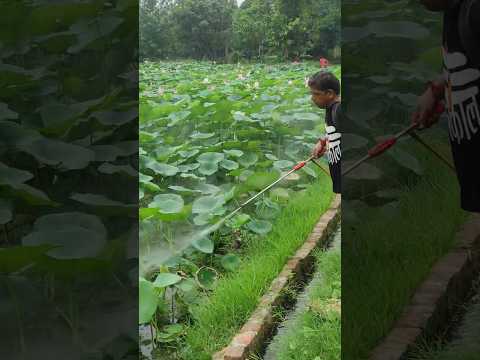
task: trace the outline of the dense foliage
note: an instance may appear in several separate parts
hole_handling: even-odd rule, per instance
[[[114,356],[125,359],[138,352],[136,331],[137,283],[137,223],[138,145],[138,83],[136,75],[138,7],[135,1],[19,1],[0,1],[1,24],[0,49],[0,316],[2,320],[0,354],[5,359],[50,358],[109,358],[115,346],[123,347]]]
[[[174,343],[184,331],[183,325],[193,322],[192,309],[204,295],[215,289],[217,280],[224,275],[237,271],[250,241],[258,241],[274,230],[274,222],[290,199],[297,197],[323,174],[314,165],[310,164],[277,185],[220,227],[214,225],[251,196],[277,179],[297,162],[307,158],[318,137],[324,132],[323,113],[311,103],[306,78],[318,70],[317,63],[269,65],[262,64],[248,65],[215,64],[189,61],[185,62],[144,62],[141,67],[140,108],[140,324],[150,324],[155,330],[154,342],[164,344]],[[331,68],[340,78],[340,67]],[[314,222],[319,215],[318,210],[313,212]]]
[[[340,57],[340,0],[245,0],[239,8],[235,0],[142,0],[140,11],[140,37],[141,59],[161,59],[188,58],[217,60],[229,62],[244,58],[259,60],[273,59],[289,59],[324,56],[335,58]]]

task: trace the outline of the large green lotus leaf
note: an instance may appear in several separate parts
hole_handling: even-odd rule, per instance
[[[16,185],[21,184],[33,178],[33,176],[30,172],[23,170],[18,169],[4,165],[4,164],[0,163],[0,185]]]
[[[228,225],[234,229],[238,229],[239,228],[250,220],[250,215],[246,214],[238,214],[230,220],[229,219]]]
[[[53,249],[48,251],[47,254],[52,257],[58,259],[75,259],[96,257],[104,247],[106,243],[107,232],[103,224],[97,216],[76,212],[65,213],[45,215],[37,220],[34,225],[33,232],[29,234],[22,239],[22,245],[27,246],[52,245],[57,246]]]
[[[184,178],[188,178],[200,181],[204,181],[205,179],[205,177],[201,177],[191,173],[182,173],[181,172],[180,177]]]
[[[139,173],[139,182],[141,183],[145,183],[150,182],[153,178],[152,176],[146,175],[142,173]]]
[[[53,103],[45,105],[39,109],[42,121],[48,132],[60,134],[77,123],[79,117],[98,101],[95,100],[82,103],[72,104],[67,105],[60,103]]]
[[[159,273],[153,283],[154,286],[160,288],[164,288],[175,284],[181,281],[182,279],[179,275],[171,273]]]
[[[228,170],[233,170],[239,168],[239,166],[237,162],[225,159],[220,162],[220,166]]]
[[[45,138],[39,138],[30,142],[22,144],[18,146],[19,149],[30,154],[42,163],[53,166],[59,166],[66,169],[84,169],[90,162],[95,160],[95,153],[91,150],[77,145],[69,144],[56,140]]]
[[[152,182],[147,181],[145,182],[141,182],[140,185],[141,183],[142,190],[146,190],[149,192],[153,193],[157,193],[161,191],[163,191],[163,189],[161,188],[156,184]]]
[[[222,266],[227,270],[232,272],[237,270],[239,267],[241,263],[240,259],[237,255],[233,254],[227,254],[222,257],[221,262]]]
[[[223,152],[229,156],[237,157],[241,157],[244,153],[243,151],[236,149],[232,149],[230,150],[223,150]]]
[[[145,165],[148,168],[152,170],[157,174],[168,177],[176,175],[179,171],[180,170],[176,167],[168,164],[162,163],[160,163],[153,159],[149,159]]]
[[[139,139],[142,144],[146,144],[146,143],[155,141],[158,137],[159,136],[155,133],[153,133],[141,130],[139,133]]]
[[[188,279],[184,279],[179,283],[175,285],[177,288],[181,290],[185,293],[192,292],[192,291],[197,289],[197,285],[195,281],[193,279],[189,278]]]
[[[243,182],[244,182],[252,175],[256,173],[252,170],[246,169],[242,171],[241,172],[238,176],[240,181]]]
[[[160,194],[155,196],[153,201],[149,205],[150,208],[157,208],[161,212],[165,214],[172,214],[179,213],[183,209],[184,203],[183,199],[181,196],[174,194]]]
[[[154,208],[147,208],[141,207],[139,210],[139,217],[141,221],[152,217],[156,214],[158,213],[158,209]]]
[[[142,324],[150,322],[157,308],[159,299],[154,287],[153,283],[147,280],[140,276],[139,281],[139,324]]]
[[[89,149],[93,151],[95,155],[95,157],[94,161],[114,161],[119,157],[123,155],[123,151],[116,146],[110,145],[94,145],[89,147]]]
[[[183,173],[191,171],[196,169],[200,167],[200,163],[192,163],[194,164],[189,164],[179,165],[178,167],[179,171]]]
[[[190,137],[193,139],[207,139],[212,137],[216,134],[214,133],[207,133],[195,132],[190,135]]]
[[[313,178],[317,178],[317,174],[312,168],[308,166],[305,166],[301,169],[310,176],[315,177]]]
[[[223,196],[205,196],[197,199],[193,202],[192,211],[192,212],[197,214],[208,213],[206,214],[211,213],[216,209],[220,207],[222,207],[225,202],[225,200]]]
[[[199,153],[201,151],[198,149],[193,149],[191,150],[183,150],[178,152],[181,157],[185,158],[189,158]]]
[[[208,224],[214,216],[211,214],[205,213],[201,213],[196,216],[193,219],[194,224],[198,226],[202,226]]]
[[[177,186],[173,185],[168,187],[169,189],[183,193],[187,193],[200,192],[200,191],[184,187],[185,186]]]
[[[135,140],[130,140],[126,141],[122,141],[114,144],[114,146],[121,150],[123,156],[129,156],[133,155],[138,156],[136,155],[140,152],[139,147],[139,141]]]
[[[180,112],[175,112],[171,113],[168,117],[171,121],[168,125],[170,127],[175,125],[179,122],[186,119],[191,113],[190,111],[178,111]]]
[[[11,187],[8,192],[12,197],[17,199],[21,199],[31,205],[36,206],[43,206],[41,205],[50,206],[57,206],[58,204],[50,199],[45,193],[27,184],[11,184]]]
[[[138,206],[135,204],[127,204],[117,201],[111,199],[103,195],[94,194],[88,193],[75,193],[70,196],[70,198],[85,205],[93,208],[99,213],[109,215],[118,215],[125,216],[123,215],[136,216],[137,214]]]
[[[224,155],[223,153],[211,152],[207,152],[203,153],[197,157],[197,161],[201,163],[207,163],[212,164],[212,163],[216,164],[223,160],[224,159]]]
[[[225,202],[227,202],[234,198],[237,192],[237,190],[236,186],[225,186],[224,188],[225,192],[223,194]]]
[[[284,202],[288,201],[289,197],[289,193],[287,189],[283,188],[276,188],[270,191],[270,198],[277,201]]]
[[[98,167],[98,171],[102,173],[109,174],[124,174],[131,177],[137,177],[139,173],[131,166],[129,165],[115,165],[107,163],[105,163]]]
[[[221,191],[221,188],[212,184],[205,183],[201,183],[196,186],[195,189],[196,190],[200,191],[203,194],[213,195],[216,194]]]
[[[292,161],[288,160],[279,160],[274,162],[274,167],[279,170],[289,168],[289,169],[293,167],[294,163]]]
[[[219,170],[218,165],[218,163],[201,163],[199,169],[198,167],[198,172],[202,174],[203,175],[209,176],[214,174],[215,173]]]
[[[241,165],[247,168],[255,164],[258,160],[258,155],[255,153],[250,152],[248,153],[244,153],[238,160]]]
[[[280,212],[280,206],[275,202],[267,198],[266,198],[262,201],[257,203],[256,209],[256,213],[259,218],[264,219],[270,220],[275,218]]]
[[[207,289],[212,289],[216,283],[218,274],[215,270],[207,267],[202,267],[204,268],[199,269],[196,274],[196,279],[200,286]]]
[[[272,230],[272,225],[269,221],[263,220],[252,220],[246,225],[248,229],[249,229],[254,232],[261,235],[264,235],[268,233]]]
[[[274,161],[278,160],[278,158],[272,154],[266,153],[265,156],[267,159]]]
[[[278,107],[279,105],[271,103],[269,103],[262,107],[261,112],[266,113],[270,113]]]
[[[240,122],[245,121],[249,122],[253,120],[242,112],[237,111],[233,113],[233,119]]]
[[[204,253],[210,254],[213,253],[214,248],[214,244],[212,240],[207,236],[205,236],[192,242],[192,246],[196,249]]]
[[[176,155],[177,151],[182,147],[180,146],[168,146],[156,145],[154,150],[153,152],[155,156],[153,157],[157,160],[161,162],[166,162],[174,155]]]

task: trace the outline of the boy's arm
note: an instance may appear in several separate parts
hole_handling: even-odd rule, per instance
[[[327,140],[325,137],[321,137],[323,138],[320,138],[315,146],[312,151],[311,155],[317,158],[321,156],[326,152],[327,148]]]
[[[427,128],[429,127],[438,121],[440,114],[434,112],[434,110],[437,104],[444,99],[445,89],[446,83],[443,75],[441,75],[427,83],[427,88],[421,96],[418,97],[416,109],[412,116],[412,122],[420,124],[420,128]]]

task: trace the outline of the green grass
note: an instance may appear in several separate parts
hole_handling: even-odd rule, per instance
[[[341,319],[339,306],[341,301],[341,260],[340,249],[336,248],[326,252],[321,251],[317,252],[317,268],[320,272],[320,276],[311,289],[306,309],[297,317],[279,341],[277,356],[279,360],[302,360],[307,359],[336,360],[340,359],[340,351]]]
[[[480,359],[480,302],[473,304],[466,313],[463,321],[454,340],[444,347],[439,343],[427,344],[418,348],[410,358],[412,360],[476,360]]]
[[[366,207],[357,213],[359,221],[343,221],[343,260],[345,265],[342,272],[343,293],[345,300],[342,305],[343,316],[347,320],[342,329],[342,350],[346,360],[355,360],[366,359],[373,348],[389,331],[421,281],[426,277],[435,261],[447,252],[452,246],[455,235],[467,215],[460,208],[457,179],[454,174],[421,148],[416,147],[413,143],[412,147],[425,169],[425,173],[420,181],[410,188],[405,187],[399,199],[397,210]],[[344,201],[342,206],[350,210],[356,206]]]
[[[204,302],[200,306],[194,307],[192,311],[195,322],[187,331],[181,358],[195,360],[211,359],[212,354],[224,347],[230,342],[235,333],[249,317],[257,305],[259,299],[269,287],[271,282],[281,270],[289,257],[302,245],[322,213],[327,210],[333,197],[331,190],[331,180],[325,176],[320,176],[319,181],[313,184],[303,193],[297,195],[281,213],[274,224],[273,231],[263,238],[259,238],[257,242],[251,242],[239,270],[233,274],[222,278],[211,296],[206,297]]]

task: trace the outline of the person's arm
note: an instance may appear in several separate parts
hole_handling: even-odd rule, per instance
[[[412,122],[419,124],[420,128],[427,128],[438,121],[440,114],[436,113],[435,109],[438,103],[444,99],[445,88],[446,84],[443,75],[432,80],[427,83],[427,88],[422,95],[418,98],[417,103],[417,107],[415,111],[412,116]]]
[[[326,152],[327,148],[327,140],[325,137],[321,137],[323,138],[320,138],[315,146],[312,151],[311,155],[317,158],[321,156]]]

